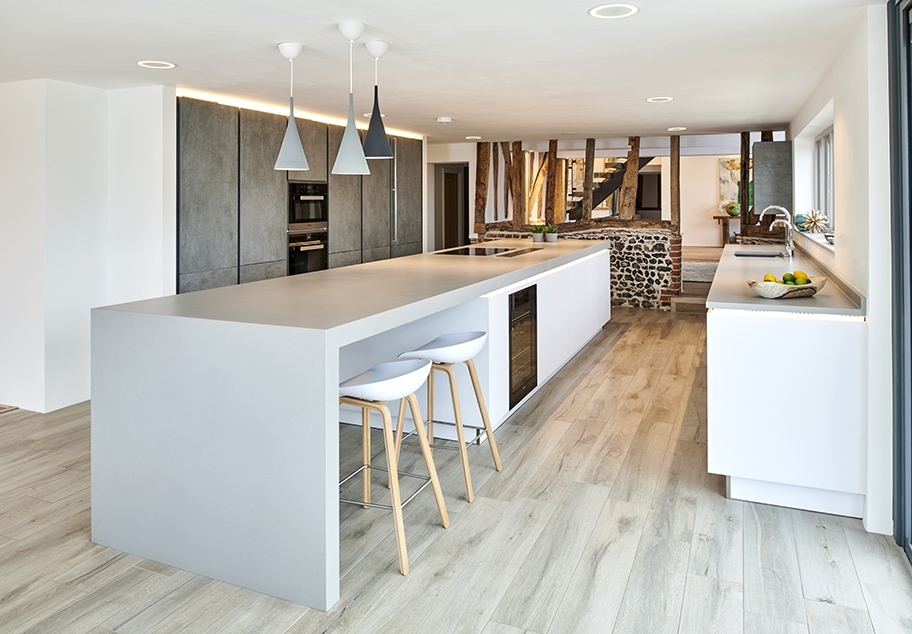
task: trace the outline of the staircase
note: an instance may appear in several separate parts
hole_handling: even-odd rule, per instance
[[[626,171],[627,165],[624,163],[618,165],[617,171],[602,173],[594,175],[592,207],[594,208],[603,202],[612,194],[621,188]],[[570,221],[580,220],[582,217],[582,194],[573,194],[576,199],[567,211]],[[640,157],[639,162],[638,169],[641,169],[652,160],[653,157]]]
[[[680,295],[671,297],[671,306],[672,312],[706,313],[706,300],[711,286],[711,282],[690,282],[684,281],[682,284],[682,291]]]

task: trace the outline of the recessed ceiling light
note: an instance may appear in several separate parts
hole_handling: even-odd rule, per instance
[[[591,17],[601,19],[619,19],[632,16],[638,12],[638,7],[631,4],[621,3],[612,3],[596,6],[589,10],[588,13]]]
[[[680,126],[679,126],[677,127],[671,127],[667,128],[667,131],[671,132],[675,132],[684,131],[688,128]]]
[[[163,61],[146,60],[137,62],[137,66],[138,65],[145,68],[156,69],[171,69],[176,67],[176,65],[172,63]]]
[[[479,140],[483,137],[479,136],[476,136],[472,135],[470,136],[466,136],[465,139],[468,140]]]
[[[673,101],[674,97],[660,96],[652,97],[646,99],[647,102],[652,103],[661,103]]]

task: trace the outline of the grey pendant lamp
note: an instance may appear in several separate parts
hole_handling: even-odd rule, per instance
[[[378,102],[378,60],[388,51],[389,45],[386,41],[373,40],[367,42],[365,46],[375,62],[375,78],[373,107],[369,127],[364,144],[364,152],[367,159],[393,159],[393,153],[387,137]]]
[[[289,108],[289,114],[285,134],[274,169],[279,170],[309,170],[309,166],[304,153],[294,116],[293,89],[293,62],[300,54],[303,48],[302,43],[288,42],[278,44],[279,52],[290,62],[291,70]]]
[[[362,22],[347,20],[339,23],[338,27],[343,36],[349,40],[350,48],[350,87],[348,117],[347,123],[333,168],[331,173],[338,175],[369,175],[370,172],[355,124],[353,104],[353,86],[352,65],[353,43],[363,34],[364,26]]]

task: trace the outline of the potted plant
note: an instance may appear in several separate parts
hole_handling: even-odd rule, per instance
[[[557,226],[552,224],[548,224],[543,227],[544,237],[546,242],[556,242],[558,237],[558,232],[559,230]]]
[[[532,225],[530,229],[532,236],[533,242],[542,242],[543,238],[547,225]]]

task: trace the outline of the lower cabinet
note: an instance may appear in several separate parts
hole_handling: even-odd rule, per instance
[[[286,259],[270,262],[241,265],[239,271],[239,282],[244,283],[265,280],[287,275],[288,263]]]

